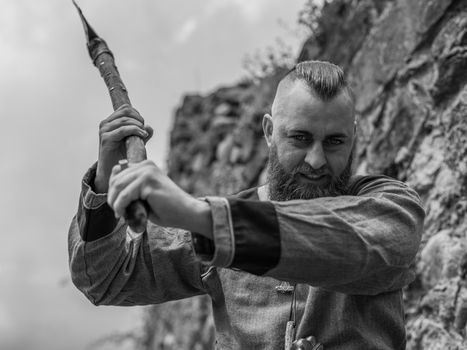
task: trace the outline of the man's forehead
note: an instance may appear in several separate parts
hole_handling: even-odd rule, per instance
[[[305,89],[304,83],[299,81],[293,81],[287,77],[279,83],[276,92],[272,106],[272,115],[276,114],[285,107],[287,100],[293,93],[296,89],[301,88]]]
[[[310,114],[310,117],[315,117],[313,113],[323,113],[344,122],[354,122],[354,105],[353,100],[345,89],[340,92],[334,97],[328,100],[324,101],[309,87],[302,81],[299,80],[291,82],[286,82],[279,84],[272,107],[272,117],[276,120],[286,119],[288,123],[293,122],[295,115]]]

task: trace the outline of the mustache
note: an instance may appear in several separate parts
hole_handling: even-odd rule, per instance
[[[309,176],[322,176],[327,175],[325,176],[330,176],[330,172],[328,168],[324,166],[324,167],[317,169],[315,169],[308,164],[305,163],[292,170],[292,175],[301,174]]]

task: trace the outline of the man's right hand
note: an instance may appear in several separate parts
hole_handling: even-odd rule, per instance
[[[129,136],[137,136],[143,139],[145,143],[153,136],[153,130],[149,125],[145,125],[143,119],[137,110],[128,105],[123,105],[107,118],[102,121],[99,126],[99,151],[96,175],[94,182],[94,190],[98,193],[105,193],[108,191],[109,181],[113,166],[117,164],[119,160],[126,158],[125,139]]]

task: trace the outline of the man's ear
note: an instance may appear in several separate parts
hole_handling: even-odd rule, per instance
[[[268,147],[271,145],[273,129],[273,123],[272,116],[268,114],[266,114],[263,116],[262,125],[264,134]]]

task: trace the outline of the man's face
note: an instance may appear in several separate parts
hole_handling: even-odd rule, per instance
[[[352,101],[345,92],[328,101],[322,101],[316,96],[301,81],[297,81],[288,86],[279,88],[273,105],[272,116],[266,115],[263,121],[263,127],[270,151],[268,170],[270,197],[274,200],[309,199],[319,197],[344,194],[351,174],[352,151],[355,135],[353,107]]]

